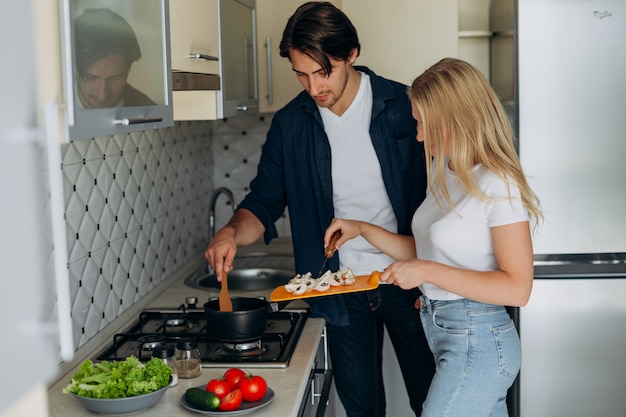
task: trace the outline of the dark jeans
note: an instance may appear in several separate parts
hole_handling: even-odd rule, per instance
[[[420,416],[422,403],[426,397],[435,368],[433,356],[429,349],[422,327],[418,310],[414,309],[414,303],[421,293],[416,290],[406,291],[392,285],[380,285],[377,289],[365,292],[352,293],[343,295],[349,312],[349,326],[326,325],[329,338],[329,349],[337,391],[348,417],[385,417],[385,394],[382,376],[382,349],[385,326],[392,342],[401,370],[412,408],[416,416]]]

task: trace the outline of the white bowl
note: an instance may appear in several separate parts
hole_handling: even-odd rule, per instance
[[[99,399],[83,397],[72,393],[81,403],[86,408],[90,411],[97,413],[110,414],[120,414],[132,412],[147,408],[157,403],[163,396],[170,384],[156,391],[146,394],[130,397],[114,399]]]

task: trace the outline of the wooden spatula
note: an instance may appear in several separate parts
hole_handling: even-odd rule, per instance
[[[232,312],[233,308],[232,301],[229,294],[227,280],[227,274],[224,273],[222,279],[221,283],[221,287],[219,295],[219,307],[221,312]]]

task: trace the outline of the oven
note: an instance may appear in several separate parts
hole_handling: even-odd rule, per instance
[[[196,297],[189,297],[179,307],[170,309],[149,309],[141,311],[136,321],[121,332],[114,335],[112,341],[96,356],[95,360],[122,360],[131,355],[142,361],[148,361],[152,356],[152,350],[158,346],[170,345],[175,347],[177,340],[191,338],[196,341],[200,352],[202,368],[221,367],[271,368],[284,368],[288,366],[309,313],[308,309],[282,310],[268,313],[265,331],[259,339],[242,342],[230,343],[214,339],[208,336],[206,330],[208,324],[202,306],[198,306]]]

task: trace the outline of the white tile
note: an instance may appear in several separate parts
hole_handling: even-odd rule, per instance
[[[270,119],[250,116],[239,120],[231,119],[227,122],[177,122],[174,128],[114,136],[65,145],[63,165],[72,302],[75,342],[82,346],[99,330],[143,297],[170,274],[203,252],[208,242],[208,212],[209,198],[215,186],[226,185],[235,192],[237,201],[241,201],[254,174]],[[218,221],[225,222],[231,215],[233,209],[221,201],[218,205]],[[287,216],[276,224],[280,230],[288,230]]]

